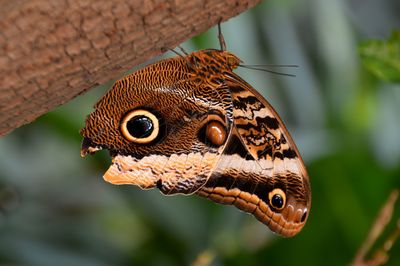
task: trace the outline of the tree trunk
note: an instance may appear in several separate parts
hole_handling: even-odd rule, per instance
[[[161,47],[174,47],[185,40],[206,30],[217,23],[220,19],[225,20],[257,4],[260,0],[192,0],[188,1],[178,0],[159,1],[155,0],[88,0],[84,1],[54,0],[50,1],[44,0],[0,0],[0,136],[9,132],[15,128],[32,121],[39,116],[95,86],[103,83],[119,75],[123,72],[161,53]]]

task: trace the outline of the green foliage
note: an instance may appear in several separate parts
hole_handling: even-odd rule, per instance
[[[371,40],[364,43],[359,46],[359,52],[363,63],[366,68],[372,73],[380,79],[391,82],[400,82],[400,31],[393,31],[390,37],[386,40]]]

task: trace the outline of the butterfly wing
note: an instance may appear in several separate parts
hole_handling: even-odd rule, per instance
[[[232,204],[244,211],[252,214],[259,220],[268,226],[273,231],[284,236],[292,236],[298,233],[305,224],[311,206],[311,192],[308,175],[296,146],[278,115],[267,101],[247,83],[233,72],[226,76],[225,81],[231,92],[233,107],[234,126],[225,149],[213,173],[205,185],[196,194],[223,204]]]
[[[173,58],[168,60],[160,61],[128,76],[116,82],[113,87],[95,106],[95,111],[87,118],[85,127],[80,131],[84,138],[82,145],[82,154],[91,153],[100,149],[108,149],[113,158],[111,166],[105,174],[103,179],[114,184],[129,184],[138,186],[143,189],[158,188],[165,194],[173,194],[178,193],[189,194],[194,192],[202,186],[210,176],[222,153],[224,146],[210,145],[201,133],[210,121],[218,120],[219,125],[224,131],[229,132],[232,125],[232,108],[225,105],[232,102],[230,92],[225,88],[217,91],[212,88],[200,87],[195,81],[186,61],[180,58]],[[146,135],[127,138],[127,134],[138,135],[141,129],[153,121],[158,134],[153,141],[146,142],[142,140],[150,137]],[[140,115],[131,115],[138,110]],[[129,123],[137,125],[131,128]]]
[[[309,179],[302,160],[294,143],[278,115],[263,97],[232,71],[241,61],[230,52],[214,50],[203,50],[184,57],[173,58],[157,62],[116,82],[112,89],[95,105],[95,111],[87,118],[85,128],[80,131],[84,137],[81,154],[91,153],[104,148],[109,150],[113,158],[112,164],[104,176],[105,180],[114,184],[131,184],[146,189],[157,187],[165,194],[187,194],[196,193],[219,203],[232,204],[240,209],[253,214],[256,218],[269,226],[271,230],[285,236],[292,236],[299,232],[304,225],[307,218],[311,202]]]

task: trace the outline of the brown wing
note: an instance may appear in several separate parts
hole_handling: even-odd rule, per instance
[[[223,204],[232,204],[244,211],[252,214],[259,220],[264,223],[273,231],[287,237],[297,234],[305,224],[311,204],[311,192],[308,175],[296,146],[278,115],[267,101],[256,91],[238,76],[233,73],[228,75],[225,80],[232,94],[233,106],[234,126],[223,154],[210,178],[197,194]]]
[[[138,186],[143,189],[158,188],[165,194],[173,194],[178,193],[189,194],[194,192],[206,182],[216,165],[223,150],[223,146],[219,147],[210,146],[198,135],[211,116],[218,117],[228,133],[232,125],[232,110],[227,110],[226,103],[231,103],[231,95],[227,88],[218,91],[206,84],[196,84],[193,80],[193,75],[189,70],[186,60],[178,57],[158,62],[132,74],[116,82],[111,90],[96,104],[94,112],[87,118],[85,128],[81,130],[84,140],[82,144],[82,154],[91,153],[100,149],[108,149],[113,157],[111,166],[105,174],[103,179],[114,184],[129,184]],[[121,122],[131,111],[143,109],[152,113],[159,119],[159,135],[154,142],[146,143],[135,143],[127,139],[121,132]]]

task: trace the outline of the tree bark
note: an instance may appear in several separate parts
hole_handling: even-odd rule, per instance
[[[0,0],[0,136],[6,134],[15,128],[32,121],[39,116],[97,85],[101,84],[119,75],[123,72],[144,61],[161,53],[161,47],[174,47],[185,40],[206,30],[217,23],[220,19],[225,20],[257,4],[260,0],[174,0],[163,1],[153,0],[88,0],[84,1],[60,0],[13,0]]]

